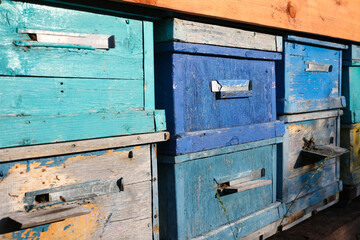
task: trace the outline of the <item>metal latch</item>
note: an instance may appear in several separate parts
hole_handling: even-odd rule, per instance
[[[22,29],[18,29],[17,32],[21,34],[28,34],[31,40],[27,41],[14,41],[15,46],[40,47],[52,47],[71,48],[94,49],[106,49],[115,48],[115,39],[114,35],[89,34],[85,33],[73,33],[50,31],[42,30]]]

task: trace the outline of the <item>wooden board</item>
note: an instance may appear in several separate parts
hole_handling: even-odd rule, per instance
[[[161,21],[159,25],[156,26],[155,37],[155,42],[176,41],[221,46],[241,48],[263,50],[267,51],[282,52],[282,37],[238,29],[190,21],[174,18],[176,19],[169,19]]]
[[[42,225],[59,221],[69,218],[75,217],[88,214],[91,212],[89,209],[76,204],[72,204],[68,205],[63,205],[48,209],[42,209],[37,211],[29,212],[17,212],[10,215],[10,218],[20,224],[21,224],[21,229]]]
[[[67,154],[82,152],[99,150],[122,147],[152,143],[165,141],[169,139],[169,132],[161,132],[159,133],[152,133],[148,134],[132,135],[116,137],[96,139],[77,141],[61,143],[30,146],[26,146],[17,148],[6,148],[0,149],[0,162],[5,162],[17,160],[22,159],[26,159],[40,157],[44,157]]]
[[[327,0],[308,1],[298,0],[279,0],[275,1],[261,0],[247,1],[249,0],[223,0],[225,1],[209,0],[190,1],[184,0],[113,0],[120,2],[134,3],[178,12],[214,18],[227,20],[235,22],[241,22],[264,26],[298,31],[351,40],[360,41],[360,31],[356,31],[360,28],[360,17],[358,13],[360,8],[360,2],[355,0],[335,0],[331,1]]]
[[[0,148],[31,145],[49,143],[53,143],[88,139],[95,138],[112,137],[121,135],[138,134],[144,133],[157,132],[165,130],[165,117],[156,117],[156,115],[165,115],[165,111],[160,110],[154,111],[138,111],[109,113],[75,114],[40,116],[17,116],[0,118],[0,124],[2,127],[2,133],[0,136]],[[158,119],[162,121],[155,121]]]

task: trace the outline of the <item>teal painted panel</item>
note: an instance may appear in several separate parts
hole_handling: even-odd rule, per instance
[[[145,110],[151,110],[155,109],[155,92],[154,59],[154,40],[153,27],[153,23],[149,22],[143,22],[144,34],[144,81]]]
[[[0,6],[0,51],[0,75],[50,76],[67,77],[110,78],[135,79],[143,79],[144,75],[143,66],[143,22],[141,21],[66,9],[45,6],[28,3],[3,0]],[[23,34],[16,32],[20,29],[43,30],[58,32],[92,34],[114,35],[115,39],[115,47],[108,50],[100,49],[91,50],[87,49],[47,47],[23,47],[14,45],[14,41],[29,41],[31,37],[27,34]]]
[[[160,229],[162,238],[167,239],[188,239],[205,234],[227,224],[228,220],[234,222],[255,213],[259,213],[264,209],[271,206],[275,201],[273,198],[273,188],[275,172],[273,168],[276,154],[276,144],[272,144],[260,146],[255,142],[251,148],[248,143],[245,150],[234,150],[231,152],[226,152],[231,149],[228,147],[225,152],[220,148],[204,152],[203,156],[199,155],[195,160],[196,153],[188,154],[191,160],[176,164],[162,163],[165,162],[171,162],[168,158],[173,158],[172,162],[177,162],[177,158],[183,158],[183,156],[159,156],[160,161],[159,166],[159,191],[160,213]],[[252,171],[264,168],[265,173],[263,177],[256,179],[272,180],[271,184],[227,195],[221,196],[221,203],[216,194],[217,184],[232,180],[245,175]],[[255,231],[277,220],[273,218],[267,222],[253,226],[252,231]],[[229,218],[226,217],[223,208],[225,208]],[[240,229],[246,226],[235,226]],[[230,228],[227,233],[231,235]],[[167,160],[160,160],[163,158]],[[264,219],[267,217],[263,215]]]
[[[113,113],[125,111],[135,111],[144,110],[143,80],[123,80],[71,78],[50,78],[28,77],[0,77],[0,118],[11,116],[47,116],[77,114],[102,113],[108,112]]]
[[[164,111],[139,111],[135,112],[105,113],[90,114],[72,115],[36,116],[24,116],[0,118],[0,123],[2,130],[0,137],[0,148],[8,147],[49,143],[69,141],[85,139],[109,137],[114,136],[145,133],[156,132],[155,115],[164,115]]]
[[[344,123],[356,123],[360,122],[360,67],[346,66],[348,67],[343,67],[343,83],[342,85],[343,89],[343,93],[345,97],[347,102],[347,106],[344,110],[344,116],[340,119]]]

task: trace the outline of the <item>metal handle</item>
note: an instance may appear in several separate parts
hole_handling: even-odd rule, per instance
[[[31,40],[27,41],[21,41],[16,40],[12,43],[17,46],[30,47],[45,47],[68,48],[93,49],[106,49],[115,48],[115,39],[114,35],[89,34],[75,33],[58,32],[41,30],[23,29],[18,29],[17,32],[21,34],[28,34]]]
[[[313,62],[306,62],[304,63],[308,65],[308,68],[307,66],[306,71],[313,72],[317,71],[320,72],[332,72],[332,67],[333,69],[332,65],[328,64],[321,64]]]
[[[259,169],[238,174],[237,176],[234,176],[221,179],[220,184],[218,184],[220,195],[223,195],[222,196],[231,194],[244,191],[263,186],[272,184],[272,180],[260,179],[264,177],[265,177],[265,168],[261,168],[263,169]]]
[[[252,96],[252,81],[250,80],[213,80],[215,81],[211,81],[211,91],[217,93],[218,98],[236,98],[247,97]]]

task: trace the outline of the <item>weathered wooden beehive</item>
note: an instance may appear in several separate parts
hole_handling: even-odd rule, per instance
[[[0,122],[2,129],[0,140],[0,239],[158,239],[159,234],[158,215],[156,142],[164,141],[170,136],[162,131],[166,129],[164,111],[155,110],[154,81],[153,26],[150,22],[128,18],[118,12],[77,6],[76,10],[68,5],[47,6],[15,1],[5,0],[0,2],[0,104]]]
[[[344,200],[349,201],[360,195],[360,157],[359,153],[360,141],[359,143],[360,113],[360,47],[357,45],[351,45],[349,49],[344,54],[343,76],[342,91],[347,101],[347,106],[344,110],[344,115],[341,120],[342,125],[341,130],[341,145],[350,150],[350,154],[346,155],[341,158],[341,178],[344,184],[344,189],[342,196]]]
[[[162,21],[157,27],[155,37],[157,41],[155,58],[156,66],[156,107],[165,109],[168,127],[172,137],[169,143],[159,146],[159,176],[160,234],[162,239],[230,239],[266,237],[275,231],[279,220],[284,213],[282,204],[276,201],[276,144],[281,142],[284,131],[284,124],[276,119],[275,82],[275,61],[281,59],[281,38],[275,36],[225,27],[176,19]]]
[[[338,201],[339,193],[342,189],[342,183],[340,179],[339,156],[347,152],[340,147],[340,117],[343,113],[340,108],[345,107],[345,99],[341,94],[342,50],[348,48],[344,45],[295,36],[286,36],[284,42],[284,58],[277,66],[277,98],[279,119],[285,122],[284,144],[279,148],[278,169],[278,199],[286,203],[287,208],[286,217],[282,222],[283,229],[287,229],[311,216],[312,212],[321,210],[332,205]]]

